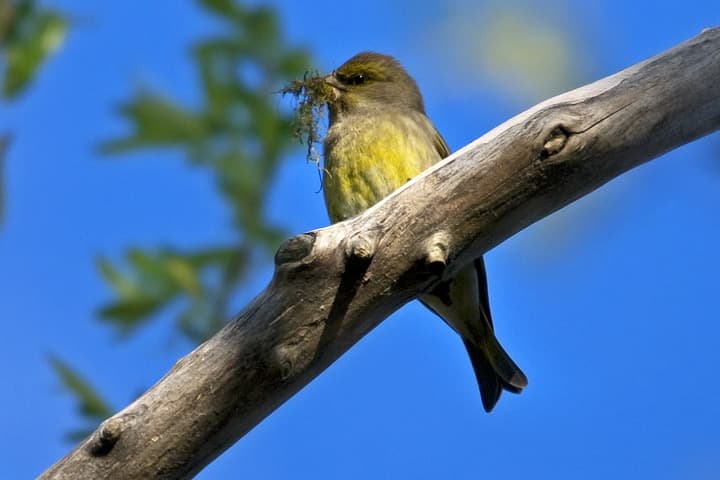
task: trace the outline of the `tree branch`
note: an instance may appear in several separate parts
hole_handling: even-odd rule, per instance
[[[103,423],[97,431],[39,478],[46,479],[112,478],[135,479],[189,479],[328,366],[393,311],[516,232],[606,183],[610,179],[667,151],[720,128],[720,28],[715,28],[655,57],[599,81],[541,103],[489,132],[361,215],[340,224],[292,237],[277,251],[275,275],[266,289],[218,334],[176,363],[169,373],[133,403]]]

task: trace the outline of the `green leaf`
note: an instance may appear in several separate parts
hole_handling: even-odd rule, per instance
[[[225,258],[222,251],[206,251],[201,255],[195,257],[166,250],[151,252],[138,249],[131,249],[125,254],[129,269],[128,274],[124,274],[105,259],[100,259],[96,262],[103,277],[111,286],[117,295],[116,300],[101,308],[98,312],[101,318],[113,324],[126,333],[146,321],[154,314],[184,292],[191,298],[197,298],[202,294],[203,288],[200,278],[200,270],[208,265],[203,263],[213,259]]]
[[[232,0],[200,0],[200,4],[211,12],[225,17],[231,19],[243,18],[242,12],[234,3]]]
[[[123,275],[116,269],[112,265],[109,261],[104,258],[98,258],[96,261],[96,266],[104,280],[110,285],[119,297],[124,298],[135,296],[139,294],[141,289],[132,281]]]
[[[178,286],[184,290],[189,294],[193,296],[199,296],[201,289],[195,271],[191,263],[181,256],[174,256],[167,259],[165,263],[166,270],[169,276],[175,283]]]
[[[66,34],[67,24],[64,18],[55,12],[44,10],[37,10],[32,2],[21,2],[25,8],[17,8],[13,27],[8,31],[4,44],[5,52],[4,73],[2,81],[2,94],[7,99],[15,97],[25,89],[34,76],[38,68],[48,56],[60,46]]]
[[[188,253],[185,257],[188,262],[196,269],[200,269],[214,265],[221,266],[233,262],[241,263],[247,252],[243,251],[237,246],[231,247],[218,247],[203,249],[193,252]]]
[[[99,147],[100,152],[104,154],[116,154],[143,148],[172,147],[181,147],[200,141],[206,134],[207,128],[202,117],[173,103],[159,95],[147,92],[140,92],[135,99],[122,105],[119,110],[120,114],[130,121],[134,129],[133,133],[128,137],[102,142]]]
[[[127,256],[129,262],[146,291],[162,292],[167,295],[177,293],[182,290],[193,295],[197,294],[200,289],[199,282],[192,264],[183,255],[167,251],[162,251],[154,253],[150,253],[137,249],[131,249]]]
[[[101,398],[94,388],[73,369],[66,363],[56,356],[50,355],[48,359],[51,367],[61,382],[64,388],[75,397],[79,414],[86,419],[96,421],[100,421],[110,416],[113,411],[106,401]]]
[[[130,265],[143,277],[152,280],[162,279],[164,276],[162,265],[158,260],[142,249],[132,248],[127,253],[127,259]]]
[[[111,322],[122,331],[127,332],[136,328],[141,324],[148,320],[148,317],[158,311],[168,303],[173,298],[166,296],[139,296],[119,300],[110,303],[101,308],[98,313],[101,319]]]

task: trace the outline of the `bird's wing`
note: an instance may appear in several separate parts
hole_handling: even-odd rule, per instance
[[[441,159],[443,159],[449,156],[451,152],[447,144],[444,139],[438,131],[433,127],[433,143],[435,148],[439,154]]]
[[[491,328],[493,327],[492,319],[490,311],[488,288],[483,257],[479,257],[473,261],[478,280],[478,290],[481,309]]]
[[[409,114],[414,117],[413,119],[413,124],[421,128],[423,137],[429,140],[433,150],[437,153],[437,156],[432,155],[432,164],[436,163],[450,155],[450,150],[447,144],[441,135],[437,130],[429,119],[424,113],[418,111],[414,111]],[[424,165],[425,169],[431,165]]]
[[[477,274],[478,284],[478,289],[481,311],[487,320],[492,329],[492,320],[490,310],[488,288],[483,257],[478,257],[474,262],[475,269]],[[439,132],[430,124],[432,131],[433,144],[441,159],[447,158],[451,152],[446,142]]]

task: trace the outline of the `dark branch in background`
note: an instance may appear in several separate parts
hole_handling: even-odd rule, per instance
[[[227,327],[180,361],[158,383],[130,405],[103,423],[100,428],[40,477],[44,479],[78,478],[169,479],[190,478],[302,387],[396,309],[506,238],[635,166],[720,128],[720,29],[713,29],[671,50],[600,81],[546,101],[503,124],[416,179],[357,218],[287,240],[276,254],[276,272],[270,284]]]

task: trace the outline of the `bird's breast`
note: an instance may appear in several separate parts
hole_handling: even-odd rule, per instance
[[[425,125],[411,115],[396,114],[392,115],[375,115],[351,116],[331,125],[327,133],[324,146],[325,162],[323,180],[324,197],[331,221],[336,222],[356,215],[378,202],[435,162],[440,159]]]

